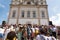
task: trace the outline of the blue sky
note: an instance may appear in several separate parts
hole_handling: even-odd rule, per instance
[[[52,23],[55,25],[59,25],[60,23],[60,0],[47,0],[48,7],[49,19],[54,22]],[[10,5],[9,5],[11,2],[11,0],[0,0],[0,25],[4,19],[5,20],[7,21],[9,11],[10,7]]]

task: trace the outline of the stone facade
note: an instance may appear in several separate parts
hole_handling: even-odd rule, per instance
[[[43,1],[39,0],[12,0],[10,5],[10,9],[8,19],[8,24],[31,24],[44,25],[48,25],[49,23],[49,19],[47,5],[46,0],[41,0]],[[32,16],[34,15],[34,17]],[[22,12],[23,11],[25,12]],[[28,11],[29,11],[29,12],[28,13]],[[34,14],[33,13],[34,11]],[[29,15],[29,13],[30,13],[30,14]],[[23,16],[23,17],[22,18],[22,16]],[[30,17],[27,17],[28,16]]]

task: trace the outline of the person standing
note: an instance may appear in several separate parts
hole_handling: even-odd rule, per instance
[[[20,26],[17,34],[18,40],[22,40],[22,30]]]
[[[40,33],[36,36],[36,40],[45,40],[45,36],[44,31],[42,28],[40,31],[39,29]]]
[[[52,33],[51,26],[48,26],[47,29],[50,34],[51,37],[52,35]]]
[[[10,31],[10,30],[9,26],[5,25],[7,26],[3,29],[5,29],[4,32],[4,40],[6,39],[7,35]]]
[[[22,40],[27,40],[27,33],[25,29],[26,28],[23,28],[22,33]]]
[[[6,39],[7,35],[10,31],[10,29],[5,29],[4,36],[4,40]]]
[[[57,29],[54,25],[52,30],[53,32],[52,33],[55,38],[56,38],[56,31]]]
[[[31,31],[31,40],[34,40],[34,34],[32,28]]]
[[[27,28],[27,39],[29,40],[31,36],[31,29],[29,25]]]

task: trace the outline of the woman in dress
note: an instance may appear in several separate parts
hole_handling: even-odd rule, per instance
[[[21,40],[22,38],[22,28],[20,26],[18,33],[17,34],[18,40]]]

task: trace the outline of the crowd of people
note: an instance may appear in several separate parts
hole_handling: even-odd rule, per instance
[[[18,24],[20,25],[7,25],[4,27],[0,27],[0,40],[57,40],[56,34],[57,28],[53,25],[45,26],[47,25],[33,25],[27,24],[29,25],[24,25]]]

